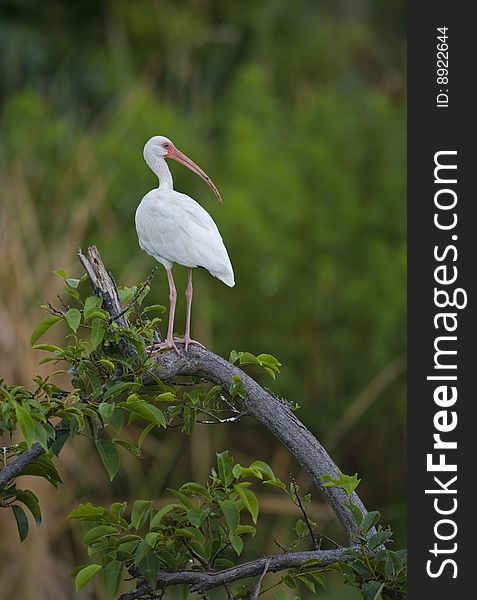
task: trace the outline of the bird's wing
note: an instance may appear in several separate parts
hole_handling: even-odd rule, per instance
[[[203,267],[230,286],[234,285],[233,270],[224,244],[216,225],[210,215],[198,203],[188,196],[172,190],[156,190],[145,196],[136,213],[136,226],[141,247],[158,260],[163,259],[172,263],[176,262],[188,267]]]

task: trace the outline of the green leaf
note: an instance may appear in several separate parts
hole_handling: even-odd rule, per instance
[[[79,325],[81,321],[81,314],[79,310],[75,308],[71,308],[65,313],[65,318],[68,324],[72,331],[76,333],[78,329]]]
[[[45,451],[48,451],[48,439],[49,431],[46,429],[50,427],[49,424],[45,424],[45,426],[37,420],[33,420],[35,434],[34,437],[36,440]]]
[[[377,511],[371,511],[366,514],[363,519],[360,526],[360,530],[365,534],[373,527],[379,522],[380,517],[380,513]]]
[[[375,534],[368,540],[367,545],[368,549],[372,551],[379,547],[381,545],[387,542],[392,536],[392,532],[388,531],[379,531]]]
[[[134,286],[130,288],[129,288],[125,286],[124,287],[120,287],[118,290],[121,304],[127,304],[131,301],[135,294],[137,290],[137,286]]]
[[[230,542],[237,555],[240,556],[243,550],[243,541],[241,537],[237,535],[230,537]]]
[[[217,400],[221,397],[220,396],[222,390],[221,386],[217,385],[209,389],[204,399],[204,404],[206,405],[213,401]]]
[[[65,280],[67,285],[72,288],[75,289],[78,287],[81,280],[76,278],[68,278]]]
[[[113,439],[113,443],[122,447],[135,456],[140,457],[142,456],[139,448],[135,445],[131,443],[124,440],[117,439]]]
[[[76,574],[75,580],[75,584],[76,592],[79,592],[92,578],[92,577],[102,569],[102,565],[98,564],[91,564],[84,567]]]
[[[174,530],[177,537],[185,537],[192,540],[196,540],[202,542],[204,538],[202,533],[197,528],[191,527],[180,527]]]
[[[36,439],[35,432],[35,427],[34,422],[29,412],[24,409],[21,405],[17,404],[15,407],[16,417],[26,443],[29,450]]]
[[[283,579],[283,582],[289,587],[293,589],[295,589],[297,588],[297,584],[294,578],[290,575],[286,575]]]
[[[74,298],[79,301],[80,301],[80,296],[79,292],[75,289],[71,287],[68,287],[64,288],[65,295],[66,294]]]
[[[137,389],[138,385],[137,383],[131,382],[118,381],[109,387],[105,393],[104,392],[103,400],[106,400],[114,396],[117,396],[127,389]]]
[[[314,583],[305,575],[300,575],[295,578],[297,579],[304,584],[307,589],[313,594],[316,594],[316,589]]]
[[[70,433],[66,432],[56,438],[56,439],[52,445],[51,448],[52,451],[55,456],[58,457],[64,445],[69,438],[69,434]]]
[[[110,505],[109,510],[110,515],[119,523],[124,512],[127,506],[127,502],[125,501],[123,502],[115,502]]]
[[[170,512],[176,509],[183,509],[182,505],[176,504],[168,504],[157,511],[154,515],[151,520],[150,527],[152,529],[160,527],[162,519],[166,515]]]
[[[94,351],[103,340],[106,329],[106,322],[103,320],[95,317],[92,321],[92,327],[90,339],[91,345]]]
[[[384,581],[382,584],[378,581],[371,581],[363,585],[363,591],[365,592],[363,600],[378,600],[381,592],[384,586]]]
[[[228,527],[231,533],[233,534],[239,524],[240,518],[239,512],[236,504],[230,500],[224,500],[219,503],[220,507],[223,513]]]
[[[240,365],[252,364],[256,364],[260,365],[262,364],[260,360],[255,356],[252,354],[248,352],[243,352],[240,357],[239,362]]]
[[[166,428],[167,425],[164,413],[154,405],[144,402],[127,401],[129,402],[121,402],[120,406],[141,417],[160,427]]]
[[[313,572],[308,575],[311,575],[325,590],[327,587],[327,581],[325,577],[322,573],[317,572]]]
[[[233,469],[234,462],[228,451],[224,451],[224,452],[217,454],[217,461],[220,479],[225,487],[228,487],[233,481],[234,477],[232,469]]]
[[[387,549],[387,557],[388,555],[387,561],[391,563],[392,567],[393,575],[397,574],[403,566],[404,560],[406,556],[406,551],[401,551],[395,552]]]
[[[101,402],[98,407],[98,410],[103,419],[107,419],[111,417],[113,413],[115,408],[115,404],[113,403]]]
[[[29,525],[27,517],[22,507],[16,504],[12,505],[12,509],[16,522],[19,535],[21,542],[25,540],[28,534],[29,529]]]
[[[360,526],[363,520],[363,514],[361,510],[357,505],[352,502],[348,503],[345,503],[345,505],[351,512],[358,527]]]
[[[203,497],[210,501],[213,499],[208,489],[204,486],[195,482],[187,482],[180,487],[180,491],[187,493],[192,494]]]
[[[275,357],[274,356],[269,354],[264,353],[257,356],[257,359],[266,364],[277,367],[281,366],[281,364],[279,360]]]
[[[91,545],[101,538],[110,536],[118,534],[118,528],[108,525],[99,525],[92,528],[87,531],[83,538],[83,542],[86,546]]]
[[[338,479],[333,478],[330,474],[324,474],[321,476],[325,487],[338,487],[344,489],[349,497],[351,497],[353,492],[357,488],[361,481],[358,477],[357,473],[352,476],[344,475],[338,468]]]
[[[166,307],[162,305],[158,304],[152,304],[154,305],[150,305],[144,308],[144,313],[147,313],[153,311],[157,311],[163,313],[166,311]]]
[[[30,475],[42,477],[48,480],[54,487],[58,487],[58,484],[63,483],[61,478],[51,460],[46,454],[40,456],[33,462],[22,469],[20,475]]]
[[[155,400],[157,401],[164,402],[172,402],[176,400],[177,399],[175,394],[171,392],[165,392],[156,396]]]
[[[122,429],[124,421],[124,411],[121,409],[116,407],[113,412],[109,420],[109,422],[116,432],[118,432]]]
[[[245,468],[239,464],[235,464],[232,470],[233,475],[236,479],[248,477],[252,477],[257,478],[262,480],[263,478],[262,472],[257,469]]]
[[[203,524],[207,518],[209,511],[194,507],[188,511],[188,515],[187,516],[190,523],[195,527],[200,528]]]
[[[138,446],[139,450],[141,449],[142,445],[149,434],[156,425],[155,423],[149,423],[144,429],[141,434],[138,441]]]
[[[142,559],[137,566],[141,574],[152,589],[152,590],[156,590],[157,580],[157,575],[161,565],[159,558],[152,552],[148,552]]]
[[[308,532],[308,528],[304,520],[300,518],[299,518],[296,523],[294,529],[298,537],[302,537],[303,536]]]
[[[37,525],[41,524],[42,517],[38,499],[32,491],[28,490],[18,490],[16,496],[16,500],[23,503],[30,511],[34,518]]]
[[[139,529],[145,522],[149,515],[152,504],[152,501],[148,500],[136,500],[133,505],[131,517],[131,523],[135,529]]]
[[[123,569],[123,563],[118,560],[113,560],[104,567],[102,575],[103,583],[106,590],[110,596],[116,596],[121,581]]]
[[[232,377],[232,382],[230,387],[229,392],[232,398],[240,397],[241,399],[246,400],[247,398],[247,394],[240,376],[236,375]]]
[[[84,521],[97,521],[106,514],[106,509],[101,506],[95,506],[88,502],[89,503],[81,504],[76,508],[74,509],[68,514],[67,519],[76,519]]]
[[[242,487],[238,485],[234,485],[234,489],[235,491],[241,499],[245,507],[250,514],[255,525],[257,522],[259,511],[259,506],[258,501],[254,493],[250,490]]]
[[[276,487],[283,490],[287,487],[285,483],[278,479],[270,479],[262,482],[264,486],[265,485]]]
[[[44,351],[60,353],[62,352],[62,348],[54,345],[48,344],[36,344],[32,346],[32,349],[39,350],[44,350]]]
[[[149,532],[145,537],[145,541],[148,546],[152,548],[154,548],[158,541],[162,536],[162,534],[158,532]]]
[[[183,505],[189,509],[193,508],[193,504],[189,498],[183,493],[177,490],[175,490],[171,488],[167,488],[168,491],[182,502]]]
[[[269,478],[273,480],[276,479],[276,478],[270,466],[266,463],[258,460],[259,461],[255,461],[250,465],[250,469],[254,469],[258,470],[269,477]]]
[[[229,361],[231,364],[235,364],[236,361],[240,358],[240,354],[235,350],[232,350],[230,353],[229,357]]]
[[[98,452],[103,463],[105,467],[109,477],[112,482],[119,469],[120,464],[120,460],[119,455],[117,449],[111,440],[107,439],[97,439],[95,442]]]
[[[276,374],[280,373],[280,369],[281,363],[273,356],[269,354],[261,354],[256,357],[261,363],[265,371],[274,379],[276,378]]]
[[[145,541],[141,541],[138,545],[135,552],[134,559],[134,565],[137,567],[139,563],[143,560],[144,556],[150,551],[150,548]]]
[[[47,317],[38,323],[34,329],[31,335],[31,344],[32,346],[36,343],[39,338],[43,336],[44,333],[57,323],[63,319],[61,317],[52,315],[52,316]]]
[[[254,537],[256,533],[256,528],[250,525],[238,525],[236,529],[236,535],[242,535],[249,534],[253,536],[251,537]]]
[[[92,314],[96,309],[101,308],[103,300],[101,297],[95,296],[90,296],[85,299],[83,312],[85,320],[89,320]]]

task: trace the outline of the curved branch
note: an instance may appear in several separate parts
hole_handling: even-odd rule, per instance
[[[20,475],[22,471],[44,453],[44,450],[39,443],[34,443],[30,450],[20,453],[15,459],[2,469],[0,471],[0,489],[3,489],[11,481]]]
[[[21,453],[11,462],[2,469],[0,471],[0,490],[4,488],[14,479],[20,475],[24,469],[35,461],[38,457],[42,455],[45,451],[40,444],[37,442],[32,445],[31,449]],[[69,430],[61,422],[55,426],[55,438],[49,441],[49,446],[51,447],[59,436]]]
[[[343,527],[350,543],[354,543],[357,532],[356,523],[346,504],[352,501],[366,515],[366,509],[355,492],[350,499],[342,488],[326,487],[321,476],[325,474],[338,478],[338,468],[321,444],[293,413],[288,403],[275,397],[239,368],[206,349],[194,345],[185,353],[178,355],[171,351],[156,356],[155,374],[167,382],[179,376],[199,376],[221,387],[227,395],[234,376],[240,376],[247,398],[238,400],[240,412],[245,412],[272,432],[291,453],[307,473],[329,503]],[[310,559],[319,559],[323,566],[338,561],[351,560],[349,552],[353,547],[330,550],[318,550],[307,552],[287,552],[281,555],[263,558],[221,571],[203,571],[159,572],[158,587],[163,589],[171,585],[184,584],[191,586],[191,591],[201,591],[229,584],[237,580],[262,574],[268,563],[267,571],[277,571],[300,566]],[[87,257],[79,250],[79,257],[88,275],[95,294],[103,298],[103,306],[116,321],[126,328],[127,324],[113,277],[106,270],[96,247],[88,248]],[[13,479],[29,464],[45,451],[36,443],[31,450],[23,453],[0,472],[0,488]],[[123,595],[120,600],[134,600],[151,591],[146,583],[141,583],[134,591]],[[129,354],[135,353],[134,349],[128,342],[124,342],[122,350]],[[374,527],[367,535],[375,533]]]
[[[163,571],[159,572],[157,582],[158,596],[165,587],[182,584],[190,586],[190,592],[203,592],[218,587],[224,586],[249,577],[260,576],[264,573],[265,567],[267,572],[276,572],[292,568],[299,567],[309,560],[320,560],[320,566],[325,566],[335,562],[353,560],[349,550],[357,550],[358,546],[352,548],[301,552],[288,552],[280,555],[263,557],[243,564],[220,571],[187,571],[171,572]],[[119,600],[133,600],[141,598],[146,593],[151,594],[151,590],[147,583],[143,582],[136,589],[121,596]]]
[[[327,474],[334,478],[338,478],[338,468],[322,445],[294,414],[287,403],[276,398],[238,367],[208,350],[193,344],[187,352],[179,355],[173,352],[168,352],[157,355],[156,361],[157,369],[156,374],[165,381],[169,381],[178,376],[199,376],[221,387],[227,394],[234,376],[240,377],[247,396],[246,400],[238,399],[239,408],[267,428],[290,452],[320,490],[332,508],[345,531],[350,542],[354,541],[357,531],[356,522],[346,504],[353,501],[365,515],[367,510],[355,492],[350,499],[342,488],[324,486],[322,475]],[[89,247],[86,258],[80,250],[79,256],[89,276],[94,292],[103,298],[105,309],[114,317],[121,313],[122,309],[114,280],[104,265],[97,248]],[[369,535],[373,534],[375,530],[370,530]]]
[[[350,500],[342,488],[325,486],[321,476],[326,473],[338,479],[338,468],[327,452],[310,431],[300,422],[287,403],[276,398],[242,370],[206,349],[193,345],[187,352],[179,356],[172,352],[159,355],[156,360],[157,374],[163,381],[169,381],[178,375],[190,375],[200,376],[228,391],[234,376],[240,376],[247,397],[245,400],[237,399],[240,408],[272,432],[291,453],[307,473],[329,503],[346,532],[350,541],[354,539],[356,531],[356,523],[346,504],[351,501],[358,505],[364,515],[367,511],[355,492]]]

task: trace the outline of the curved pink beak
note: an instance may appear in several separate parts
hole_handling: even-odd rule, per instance
[[[204,170],[202,169],[188,157],[183,153],[173,146],[169,151],[166,157],[174,160],[185,166],[195,173],[204,180],[211,189],[217,198],[220,204],[222,203],[222,199],[218,190],[213,182],[210,177],[206,174]]]

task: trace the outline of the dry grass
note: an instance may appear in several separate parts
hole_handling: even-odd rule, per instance
[[[80,244],[91,221],[103,210],[107,210],[105,181],[96,174],[97,168],[87,147],[86,140],[79,143],[74,162],[55,187],[57,194],[51,197],[48,205],[38,203],[36,191],[32,186],[21,162],[3,166],[1,174],[2,186],[2,199],[0,206],[0,374],[8,382],[29,386],[35,373],[47,374],[50,366],[38,367],[39,354],[30,349],[30,336],[33,325],[45,315],[39,304],[47,299],[53,301],[63,288],[62,280],[49,274],[57,267],[77,271],[76,250]],[[80,455],[76,444],[64,450],[61,460],[61,471],[69,485],[63,486],[59,492],[42,480],[31,478],[17,483],[33,490],[40,497],[44,518],[42,527],[31,526],[31,532],[26,542],[21,546],[10,511],[0,511],[0,551],[2,558],[0,565],[0,600],[65,600],[72,597],[72,584],[69,574],[79,559],[64,516],[78,502],[80,486],[93,486],[99,470],[89,458],[90,449],[83,447]],[[73,207],[64,200],[78,172],[91,173],[91,185],[80,203]],[[50,335],[52,343],[61,341],[62,331],[53,329]],[[8,444],[9,440],[0,441],[1,445]]]

